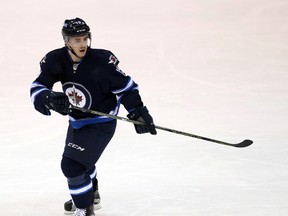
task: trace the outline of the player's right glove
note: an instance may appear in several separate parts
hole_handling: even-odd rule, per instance
[[[140,134],[145,133],[151,133],[152,135],[156,135],[157,133],[157,132],[154,125],[152,116],[149,114],[148,109],[144,106],[145,107],[141,107],[137,108],[128,114],[127,116],[129,119],[139,121],[144,123],[146,124],[134,124],[134,125],[136,132]]]
[[[49,108],[63,115],[67,115],[69,112],[69,108],[70,104],[67,95],[62,92],[56,92],[52,91],[46,96],[46,100],[47,98],[49,105],[48,103]]]

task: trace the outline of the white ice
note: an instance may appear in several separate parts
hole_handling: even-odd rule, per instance
[[[49,118],[35,111],[29,97],[30,84],[39,73],[39,61],[48,51],[63,46],[60,30],[65,19],[78,16],[86,20],[92,30],[92,47],[110,49],[120,60],[121,69],[134,78],[140,86],[142,97],[158,125],[229,142],[237,143],[245,139],[252,139],[255,144],[246,148],[234,148],[158,130],[158,136],[137,135],[131,123],[119,122],[116,134],[97,164],[100,191],[102,198],[102,209],[96,212],[97,216],[270,216],[288,216],[288,72],[288,0],[282,0],[97,0],[69,1],[47,0],[5,0],[0,3],[0,103],[0,118],[1,122],[0,139],[0,215],[19,216],[63,216],[63,204],[69,197],[66,181],[60,169],[60,163],[68,119],[55,113]],[[120,115],[125,116],[126,112],[123,106]]]

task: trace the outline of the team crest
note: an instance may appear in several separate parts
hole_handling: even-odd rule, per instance
[[[65,93],[68,97],[71,104],[78,107],[89,109],[91,106],[92,101],[91,96],[87,89],[83,86],[79,84],[70,82],[63,84],[63,88]]]

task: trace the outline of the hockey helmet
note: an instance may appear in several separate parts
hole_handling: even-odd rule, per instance
[[[70,37],[77,36],[88,35],[90,39],[91,35],[89,26],[85,23],[85,21],[80,18],[76,17],[75,19],[69,19],[65,20],[62,29],[62,35],[65,41],[65,38]]]

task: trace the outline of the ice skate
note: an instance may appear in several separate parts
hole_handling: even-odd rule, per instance
[[[73,202],[72,199],[64,203],[64,214],[68,215],[72,215],[76,211],[76,207]],[[94,193],[94,202],[93,204],[94,210],[97,210],[101,208],[100,201],[101,203],[101,199],[98,191],[97,189]]]
[[[80,209],[76,208],[74,216],[95,216],[93,205],[90,206],[85,209]]]

